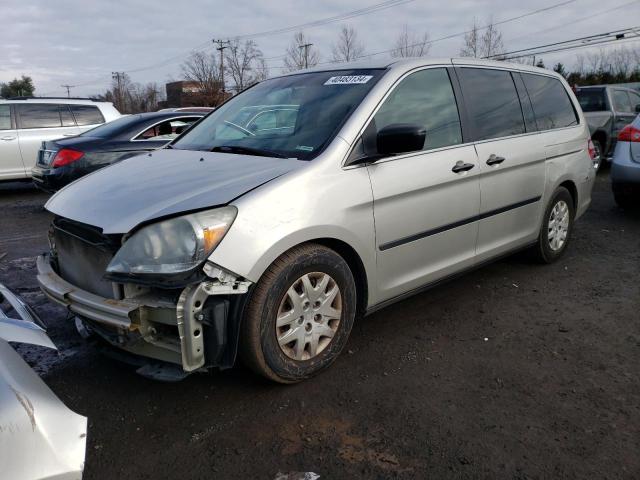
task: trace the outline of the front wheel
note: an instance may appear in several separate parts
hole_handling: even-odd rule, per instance
[[[542,263],[552,263],[559,259],[566,250],[569,242],[575,216],[575,208],[572,196],[567,189],[563,187],[559,187],[554,193],[545,211],[541,228],[536,245],[532,249],[532,253],[535,259]]]
[[[352,273],[344,259],[331,249],[318,244],[307,244],[295,248],[279,257],[268,269],[255,286],[248,304],[242,326],[241,353],[244,362],[255,372],[279,383],[293,383],[314,376],[333,362],[346,344],[356,313],[356,289]]]

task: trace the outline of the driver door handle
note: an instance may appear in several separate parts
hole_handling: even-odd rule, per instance
[[[457,173],[459,173],[465,171],[471,170],[475,165],[471,163],[465,163],[462,161],[458,161],[454,166],[452,169],[452,172]]]
[[[16,139],[18,137],[12,136],[5,136],[0,138],[2,139],[0,140],[7,141],[11,141]]]
[[[496,165],[501,163],[505,161],[505,158],[500,156],[496,156],[495,154],[491,154],[487,161],[486,162],[487,165]]]

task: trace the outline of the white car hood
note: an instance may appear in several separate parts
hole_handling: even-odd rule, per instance
[[[100,228],[106,234],[127,233],[140,224],[152,220],[195,210],[224,205],[251,190],[277,177],[302,166],[305,162],[293,159],[167,149],[162,149],[149,154],[133,157],[93,173],[67,186],[52,197],[45,205],[46,209],[57,215]]]

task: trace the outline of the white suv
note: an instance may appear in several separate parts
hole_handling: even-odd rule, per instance
[[[103,123],[113,120],[121,116],[115,107],[110,102],[98,102],[87,99],[47,98],[20,98],[0,101],[0,180],[9,180],[31,178],[31,169],[36,163],[38,152],[42,142],[68,136],[74,136]]]

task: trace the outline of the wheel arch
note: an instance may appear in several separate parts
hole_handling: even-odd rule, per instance
[[[578,200],[578,192],[576,184],[571,180],[564,180],[563,182],[558,185],[558,187],[563,187],[567,189],[571,195],[574,206],[574,209],[577,210],[579,205]]]

